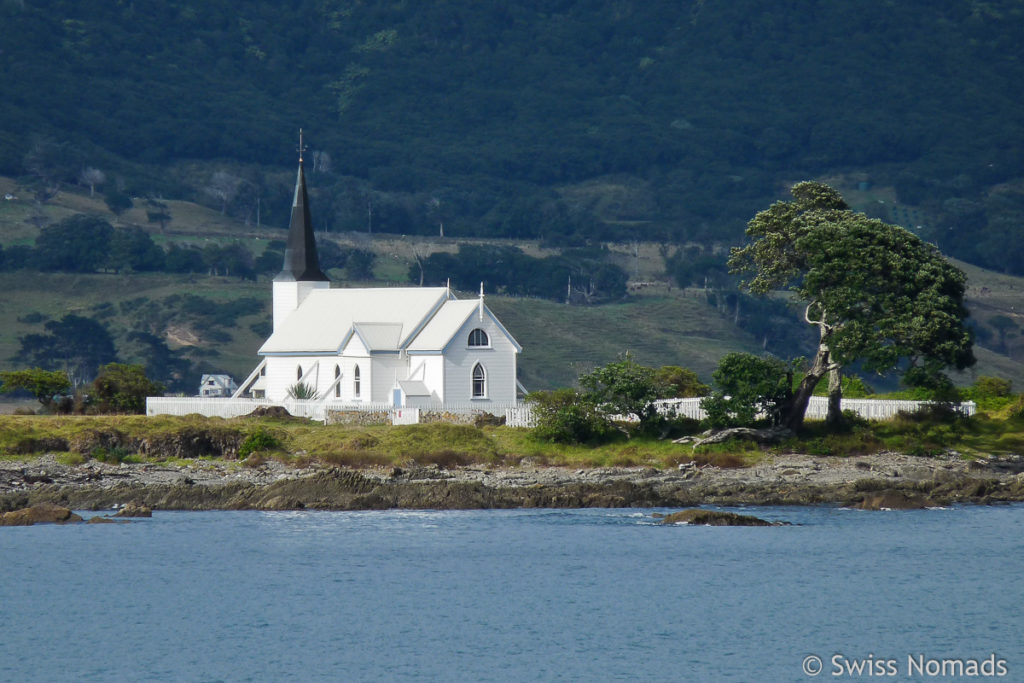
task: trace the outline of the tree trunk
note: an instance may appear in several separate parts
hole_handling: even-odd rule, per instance
[[[811,367],[803,377],[788,408],[784,421],[784,426],[797,433],[802,427],[806,410],[811,396],[820,380],[828,373],[831,362],[830,351],[826,339],[822,338]]]
[[[828,410],[826,418],[826,424],[830,426],[835,426],[841,424],[843,419],[841,404],[842,395],[841,378],[841,373],[839,368],[834,367],[829,371],[828,396]]]

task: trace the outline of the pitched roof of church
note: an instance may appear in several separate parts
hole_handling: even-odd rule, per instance
[[[455,300],[447,288],[410,287],[406,288],[345,288],[314,290],[269,338],[259,350],[259,354],[334,354],[340,352],[352,336],[357,336],[369,351],[442,351],[471,316],[480,314],[480,301],[475,299]],[[506,334],[518,351],[521,347],[484,305],[483,312]]]
[[[286,245],[283,268],[281,272],[275,277],[275,281],[328,281],[329,279],[321,270],[318,261],[315,238],[312,224],[303,166],[301,132],[300,133],[300,156],[288,237]]]
[[[341,288],[316,290],[310,293],[299,306],[270,337],[259,350],[259,354],[278,353],[337,353],[353,332],[361,332],[364,343],[371,346],[370,350],[386,350],[376,345],[393,339],[397,342],[389,350],[396,350],[430,318],[449,296],[447,288],[417,288]],[[396,335],[395,326],[400,328]]]
[[[485,305],[481,307],[479,299],[467,299],[465,300],[449,300],[429,321],[407,347],[408,352],[420,352],[440,350],[445,349],[454,337],[470,317],[482,314],[488,317],[502,330],[519,352],[522,348]]]

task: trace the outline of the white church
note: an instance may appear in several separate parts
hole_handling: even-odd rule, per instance
[[[301,153],[283,269],[273,280],[273,332],[258,351],[261,361],[233,396],[263,398],[275,403],[297,398],[406,407],[468,406],[485,411],[514,404],[517,398],[517,360],[521,347],[484,302],[482,286],[478,299],[458,300],[448,288],[407,287],[399,288],[334,288],[319,267]]]

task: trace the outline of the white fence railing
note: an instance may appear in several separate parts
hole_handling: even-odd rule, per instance
[[[863,418],[871,420],[883,420],[892,419],[900,412],[915,413],[932,403],[928,401],[881,399],[859,399],[843,398],[841,404],[842,410],[851,410]],[[702,398],[685,398],[658,400],[659,411],[665,414],[672,414],[697,419],[704,419],[707,415],[701,406]],[[805,415],[809,419],[826,419],[828,408],[828,396],[811,396]],[[957,410],[968,417],[976,413],[976,405],[973,401],[957,404]]]
[[[273,406],[273,402],[263,399],[244,399],[185,397],[148,397],[146,401],[146,414],[150,416],[157,415],[167,415],[182,416],[192,414],[197,414],[209,417],[216,417],[229,418],[248,415],[258,408]]]
[[[389,414],[392,424],[417,424],[423,412],[438,412],[459,415],[472,415],[486,413],[507,416],[508,411],[526,410],[527,419],[521,426],[532,424],[529,408],[520,403],[506,402],[491,402],[485,405],[478,402],[424,404],[414,407],[395,407],[388,403],[352,402],[326,400],[287,400],[283,402],[275,402],[265,399],[234,398],[166,397],[148,397],[146,415],[165,415],[180,416],[195,414],[211,417],[231,418],[245,416],[262,407],[280,406],[286,409],[291,415],[325,422],[329,413],[358,412],[376,412]]]
[[[844,399],[841,404],[843,410],[851,410],[860,416],[870,420],[887,420],[895,418],[898,413],[903,412],[911,413],[919,411],[931,403],[927,401],[876,399]],[[699,421],[707,416],[701,405],[702,398],[676,398],[656,401],[660,413],[669,416],[685,417]],[[530,427],[535,424],[532,408],[529,404],[524,404],[517,408],[506,410],[506,426]],[[811,419],[826,419],[828,407],[828,397],[812,396],[804,417]],[[976,413],[976,404],[972,402],[957,403],[957,410],[968,417]]]
[[[327,412],[384,412],[390,414],[392,424],[417,424],[422,412],[444,412],[461,415],[488,413],[505,416],[507,426],[530,427],[534,425],[534,416],[531,404],[506,402],[483,405],[478,403],[426,404],[416,407],[396,408],[386,403],[288,400],[281,404],[264,399],[176,397],[149,397],[147,401],[147,415],[178,415],[198,414],[210,417],[232,418],[248,415],[258,408],[281,405],[292,415],[326,422]],[[916,412],[930,404],[926,401],[875,399],[845,399],[841,400],[843,410],[850,410],[869,420],[885,420],[894,418],[900,412]],[[683,416],[693,419],[702,419],[707,416],[701,405],[702,398],[684,398],[680,399],[664,399],[657,402],[660,412],[666,415]],[[824,419],[827,415],[828,397],[814,396],[810,400],[805,416],[809,419]],[[958,404],[957,409],[966,416],[974,415],[977,409],[974,401]]]

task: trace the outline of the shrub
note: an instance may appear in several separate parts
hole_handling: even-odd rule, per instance
[[[688,398],[706,396],[710,393],[710,387],[700,382],[696,373],[691,370],[676,366],[663,366],[656,370],[653,377],[659,398]]]
[[[646,422],[656,421],[660,416],[654,401],[659,398],[658,386],[655,379],[657,373],[653,369],[636,363],[628,352],[615,361],[607,364],[579,377],[579,383],[587,392],[586,399],[601,410],[612,415],[635,416],[643,426]]]
[[[103,447],[99,447],[93,448],[89,455],[93,459],[110,464],[118,464],[126,460],[132,454],[128,449],[118,446],[114,446],[109,448]]]
[[[1007,397],[1011,396],[1011,390],[1012,384],[1010,380],[988,376],[980,376],[969,391],[972,397],[976,399]]]
[[[128,413],[141,414],[145,413],[145,397],[162,395],[164,388],[163,384],[148,379],[142,366],[111,363],[100,368],[100,372],[92,385],[92,393],[97,409],[104,413]]]
[[[570,389],[560,389],[550,392],[533,392],[526,399],[532,404],[536,422],[533,433],[536,438],[547,441],[570,444],[594,444],[609,440],[615,433],[614,428],[609,420],[597,410],[596,406],[577,391]]]
[[[318,397],[318,392],[312,386],[300,381],[293,385],[287,388],[287,393],[290,398],[297,400],[316,400]]]
[[[723,357],[712,376],[719,390],[703,401],[702,406],[707,414],[707,423],[713,428],[721,428],[752,425],[763,414],[771,424],[778,424],[781,418],[781,409],[790,395],[792,374],[781,361],[771,358],[762,358],[746,353],[730,353]]]
[[[260,451],[267,451],[280,449],[282,445],[280,440],[263,426],[259,426],[246,437],[239,448],[238,453],[238,458],[245,458],[251,454]]]

